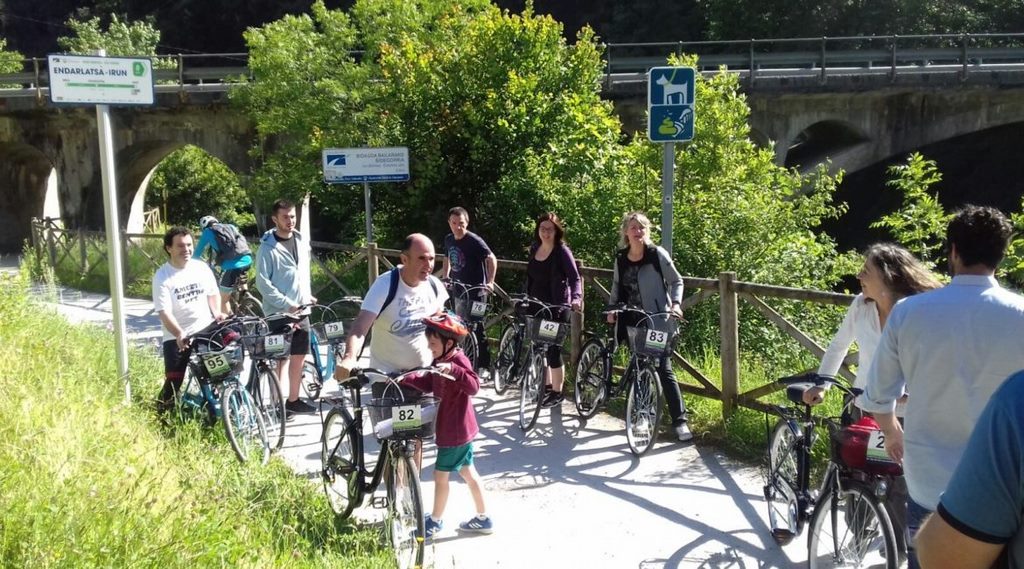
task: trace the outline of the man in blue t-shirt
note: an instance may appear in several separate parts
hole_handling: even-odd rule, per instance
[[[448,222],[451,232],[444,239],[444,250],[446,254],[442,270],[442,277],[453,279],[470,286],[485,285],[489,290],[493,290],[498,260],[481,237],[468,230],[469,218],[468,212],[463,207],[452,207],[448,215]],[[474,330],[478,341],[479,353],[475,364],[478,369],[487,369],[491,363],[483,325],[478,323]]]
[[[1024,519],[1024,385],[1024,370],[1011,376],[992,396],[976,424],[965,451],[945,491],[941,496],[936,515],[932,515],[919,530],[915,544],[922,569],[975,569],[1024,567]]]

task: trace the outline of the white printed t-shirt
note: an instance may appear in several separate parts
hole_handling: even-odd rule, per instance
[[[364,299],[361,309],[379,315],[373,324],[370,348],[370,367],[389,373],[401,372],[412,368],[430,365],[433,360],[424,332],[423,318],[441,311],[448,296],[444,285],[433,276],[411,288],[402,280],[399,272],[388,272],[378,278],[371,286]],[[395,297],[383,312],[379,312],[386,300],[392,278],[399,278]]]
[[[179,269],[166,262],[154,275],[152,286],[154,308],[156,312],[168,312],[187,335],[194,334],[209,325],[213,320],[208,301],[208,296],[219,295],[219,289],[212,271],[206,264],[199,260],[189,259],[184,268]],[[164,326],[163,341],[175,340],[174,336]]]

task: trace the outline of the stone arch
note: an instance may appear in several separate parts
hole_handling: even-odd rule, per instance
[[[42,151],[30,145],[16,142],[2,142],[0,146],[0,252],[15,252],[21,250],[24,240],[29,238],[31,233],[30,220],[34,217],[60,217],[60,203],[57,194],[57,180],[54,166]]]
[[[784,166],[802,169],[811,168],[831,157],[839,154],[846,153],[868,142],[870,138],[857,127],[850,122],[839,120],[823,120],[810,125],[799,133],[792,141],[786,150]]]
[[[178,141],[148,141],[136,143],[122,150],[118,157],[119,171],[120,200],[122,223],[129,232],[141,232],[143,227],[143,216],[146,194],[151,178],[159,164],[174,152],[186,147],[189,143]],[[193,145],[220,161],[237,174],[243,174],[237,170],[238,164],[237,157],[232,155],[220,155],[198,145]]]

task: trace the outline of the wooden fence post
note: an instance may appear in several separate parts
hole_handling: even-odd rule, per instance
[[[80,262],[81,274],[85,274],[88,270],[88,261],[85,237],[85,232],[79,229],[79,246]]]
[[[54,232],[52,225],[48,225],[46,229],[47,231],[47,238],[49,261],[50,267],[56,271],[56,250]]]
[[[379,275],[379,263],[377,250],[377,246],[375,242],[367,243],[368,276],[369,285],[372,285],[377,279]]]
[[[581,308],[579,312],[571,311],[570,320],[570,359],[573,371],[577,368],[582,346],[582,336],[584,321],[583,313],[582,296],[581,297]],[[582,272],[582,264],[577,259],[576,263],[578,272]],[[581,273],[580,280],[581,291],[586,283]]]
[[[738,338],[738,300],[736,291],[733,285],[736,276],[735,272],[721,272],[719,278],[721,348],[720,349],[722,382],[721,396],[723,417],[727,418],[732,414],[736,401],[736,397],[739,391],[739,361]]]

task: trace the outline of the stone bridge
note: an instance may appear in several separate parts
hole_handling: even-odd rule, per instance
[[[932,144],[992,128],[1024,122],[1024,48],[976,50],[945,48],[898,51],[893,38],[892,48],[827,52],[823,37],[821,51],[755,54],[753,40],[748,54],[700,56],[698,67],[706,75],[722,69],[738,74],[751,109],[752,138],[764,147],[773,144],[778,164],[807,170],[829,158],[833,168],[854,172],[878,162]],[[36,84],[28,89],[0,91],[0,249],[20,249],[31,217],[60,217],[68,227],[102,227],[102,198],[94,110],[48,106],[39,86],[41,75],[16,78],[16,82]],[[251,122],[228,104],[229,78],[248,72],[242,67],[186,71],[179,60],[179,70],[170,70],[180,85],[157,85],[157,105],[145,108],[113,108],[121,216],[133,232],[140,228],[144,192],[153,169],[166,156],[183,145],[195,144],[241,175],[249,172],[252,166],[248,153],[256,137]],[[627,130],[643,129],[646,109],[644,69],[664,62],[664,57],[624,57],[607,46],[608,73],[603,86],[604,96],[614,102]],[[186,84],[193,72],[198,83]]]

